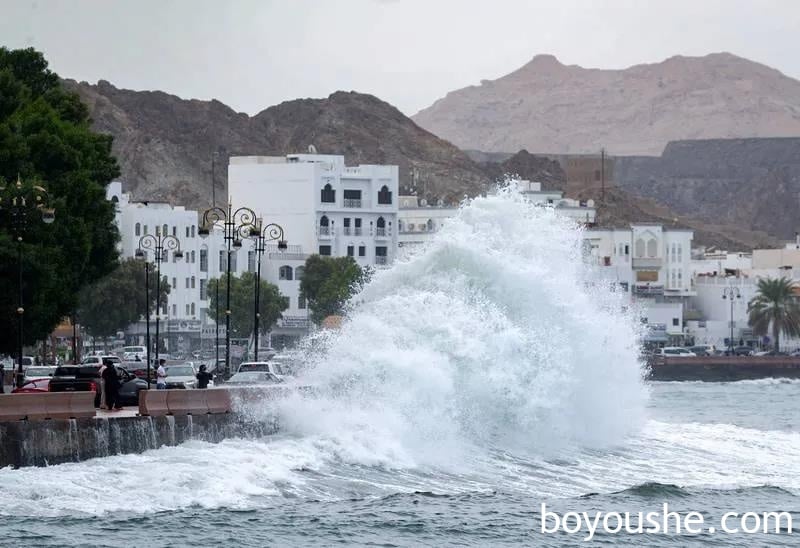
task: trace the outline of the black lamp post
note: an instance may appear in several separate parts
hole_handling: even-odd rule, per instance
[[[156,267],[157,278],[156,289],[156,343],[155,358],[158,362],[159,356],[160,297],[161,274],[160,269],[162,261],[166,260],[168,252],[172,250],[176,259],[181,259],[183,254],[180,248],[180,240],[175,236],[157,233],[156,235],[146,234],[140,238],[138,248],[135,254],[136,258],[145,260],[146,276],[146,281],[147,351],[147,373],[148,389],[150,385],[150,371],[151,367],[150,352],[149,321],[149,265],[145,251],[154,251],[154,260]]]
[[[226,341],[225,374],[226,379],[230,374],[230,319],[231,314],[230,305],[231,273],[231,250],[242,248],[242,238],[251,236],[256,227],[256,216],[253,210],[247,207],[243,207],[233,210],[231,203],[229,202],[227,208],[213,207],[204,211],[201,225],[198,230],[199,235],[204,238],[208,237],[215,224],[221,222],[223,226],[223,234],[226,245],[227,256],[226,277]],[[217,297],[216,306],[219,310],[219,300]]]
[[[723,288],[723,294],[722,299],[730,299],[730,328],[729,351],[731,356],[734,355],[734,339],[733,335],[734,331],[733,311],[734,305],[734,301],[741,298],[741,294],[738,288],[733,286]]]
[[[266,247],[266,242],[277,241],[277,248],[282,251],[288,248],[287,243],[284,239],[284,229],[279,225],[272,223],[262,227],[262,219],[259,218],[251,231],[251,236],[254,240],[254,248],[257,265],[257,270],[255,290],[254,325],[254,342],[255,346],[254,357],[254,361],[258,361],[260,329],[260,292],[261,270],[261,259]]]
[[[19,387],[24,383],[24,375],[22,363],[24,338],[23,333],[24,321],[22,247],[23,237],[27,229],[29,215],[34,211],[40,214],[43,222],[50,225],[55,219],[55,210],[48,206],[49,196],[46,189],[38,185],[30,184],[24,184],[18,176],[16,183],[8,186],[0,186],[0,209],[6,209],[10,212],[12,233],[17,244],[18,272],[18,306],[17,310],[18,324],[17,356],[18,362],[15,385]],[[2,390],[2,381],[0,381],[0,390]]]

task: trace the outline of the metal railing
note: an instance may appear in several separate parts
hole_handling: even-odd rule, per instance
[[[348,236],[350,236],[353,228],[345,226],[342,230],[343,230],[343,235]]]
[[[362,206],[362,199],[344,199],[343,202],[343,207],[348,208],[361,208]]]
[[[378,265],[386,265],[388,261],[388,257],[386,256],[376,256],[375,259],[375,264]]]
[[[332,231],[330,227],[328,226],[320,226],[319,229],[319,235],[322,236],[330,236]]]

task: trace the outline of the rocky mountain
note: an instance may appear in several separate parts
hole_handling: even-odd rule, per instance
[[[353,92],[337,92],[324,99],[300,99],[273,106],[252,117],[234,111],[219,101],[187,100],[158,91],[135,91],[119,89],[104,80],[95,85],[66,80],[65,85],[79,94],[89,107],[95,130],[115,136],[113,149],[120,162],[126,191],[131,191],[135,199],[162,200],[195,208],[206,207],[212,201],[212,169],[217,200],[225,199],[227,158],[232,155],[279,155],[305,151],[313,144],[320,153],[343,154],[349,164],[371,163],[400,165],[401,186],[423,188],[428,197],[458,202],[465,194],[476,195],[485,189],[487,181],[485,172],[460,150],[418,126],[394,107],[372,96]]]
[[[659,155],[670,140],[718,138],[800,136],[800,82],[764,65],[727,53],[718,53],[700,57],[672,57],[660,63],[638,65],[622,70],[589,69],[574,65],[564,65],[551,55],[538,55],[520,69],[498,79],[454,91],[412,117],[419,125],[462,148],[486,151],[510,151],[522,149],[545,153],[595,153],[603,147],[614,155]]]
[[[793,239],[795,231],[800,230],[800,138],[778,138],[774,139],[739,139],[679,141],[669,143],[660,157],[615,157],[615,178],[618,185],[629,193],[653,199],[667,206],[677,214],[703,218],[709,223],[725,224],[749,230],[763,231],[784,239]]]

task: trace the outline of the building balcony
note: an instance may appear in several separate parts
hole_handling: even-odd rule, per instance
[[[333,236],[333,230],[328,226],[321,226],[319,227],[318,228],[318,233],[319,237],[324,238],[332,238]]]
[[[350,227],[345,226],[344,228],[343,226],[342,232],[344,236],[351,236],[352,234],[352,230],[354,230]]]
[[[362,199],[349,199],[347,198],[343,200],[343,207],[346,208],[362,208]]]
[[[662,296],[664,293],[664,289],[663,285],[647,285],[635,284],[632,292],[634,296],[643,297],[649,297]]]
[[[305,317],[301,316],[283,316],[278,322],[279,327],[287,328],[300,329],[305,329],[309,327],[309,319]]]
[[[386,256],[376,256],[375,259],[375,264],[378,265],[384,265],[388,264],[388,257]]]
[[[388,229],[384,227],[380,227],[376,228],[375,233],[376,238],[382,239],[391,237],[391,230]]]
[[[663,259],[659,258],[632,258],[632,269],[660,269],[663,263]]]
[[[353,231],[354,236],[362,236],[363,234],[363,230],[361,227],[357,227],[355,228],[354,229],[354,233]]]

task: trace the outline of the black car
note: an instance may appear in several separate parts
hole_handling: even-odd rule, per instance
[[[50,382],[49,392],[84,391],[95,391],[95,407],[101,407],[100,372],[100,366],[94,365],[73,365],[69,366],[61,366],[57,368]],[[120,379],[119,402],[124,405],[138,405],[139,392],[143,389],[148,389],[146,380],[137,378],[122,367],[117,365],[116,369]]]

